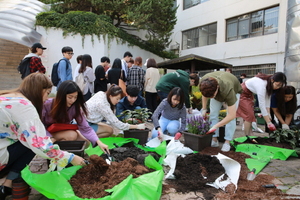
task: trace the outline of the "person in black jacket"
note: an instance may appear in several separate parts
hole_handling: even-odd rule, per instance
[[[96,78],[94,82],[94,93],[98,93],[96,92],[101,91],[106,92],[107,90],[107,85],[106,72],[108,69],[110,65],[110,59],[108,57],[104,56],[105,57],[102,57],[100,61],[101,61],[100,65],[97,66],[95,70],[95,74]]]

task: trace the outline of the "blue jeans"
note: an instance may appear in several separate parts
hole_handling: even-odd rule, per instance
[[[179,131],[180,127],[180,121],[178,120],[170,120],[165,118],[161,116],[159,120],[159,124],[161,129],[164,135],[169,133],[172,137],[173,136]],[[158,131],[154,129],[152,131],[152,138],[154,138],[158,136]]]
[[[157,90],[157,95],[159,96],[160,100],[161,101],[166,98],[168,97],[168,93],[163,92],[159,90]]]
[[[211,127],[213,126],[219,122],[219,117],[218,119],[220,108],[221,110],[222,104],[224,102],[220,102],[212,98],[210,100],[210,115]],[[235,132],[236,126],[236,118],[226,124],[225,129],[225,135],[224,139],[230,141],[232,140]],[[237,100],[235,104],[236,108],[238,108],[239,100],[240,98],[240,94],[236,94]],[[219,130],[218,128],[213,136],[214,137],[218,137],[219,135]],[[228,115],[228,110],[227,113]]]

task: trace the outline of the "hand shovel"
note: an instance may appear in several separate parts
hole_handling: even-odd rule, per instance
[[[110,155],[106,150],[105,156],[108,158],[105,159],[106,163],[110,165],[111,163],[112,160],[113,162],[113,157],[111,156]]]

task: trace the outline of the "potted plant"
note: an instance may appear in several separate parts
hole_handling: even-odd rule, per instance
[[[123,111],[120,115],[116,116],[119,117],[123,122],[131,124],[136,125],[136,124],[145,123],[146,121],[151,115],[152,114],[149,109],[145,108],[141,108],[139,109],[131,110],[127,110]],[[134,138],[139,139],[139,142],[138,143],[142,145],[146,143],[148,139],[149,131],[149,129],[142,130],[134,129],[124,130],[124,138]]]
[[[187,131],[185,132],[186,131],[183,132],[185,145],[193,150],[198,151],[200,151],[205,148],[210,146],[211,144],[212,138],[212,134],[205,134],[209,131],[211,122],[210,123],[207,119],[205,120],[202,116],[198,115],[199,116],[193,116],[187,119]]]

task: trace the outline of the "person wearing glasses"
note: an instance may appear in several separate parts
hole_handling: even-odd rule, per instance
[[[73,80],[72,75],[72,66],[70,62],[70,60],[73,56],[74,55],[72,47],[66,46],[62,48],[62,50],[63,58],[59,61],[58,68],[58,74],[59,80],[60,78],[58,85],[57,83],[57,88],[59,88],[59,85],[63,82],[67,80]]]
[[[111,126],[121,130],[138,129],[145,129],[145,124],[132,125],[127,123],[124,123],[118,119],[114,113],[115,107],[122,97],[123,91],[118,85],[112,84],[106,93],[101,91],[98,92],[94,95],[86,102],[86,106],[88,113],[86,118],[90,126],[94,129],[97,134],[99,138],[110,137],[113,133],[113,129]],[[103,123],[103,119],[104,120],[109,123]]]

